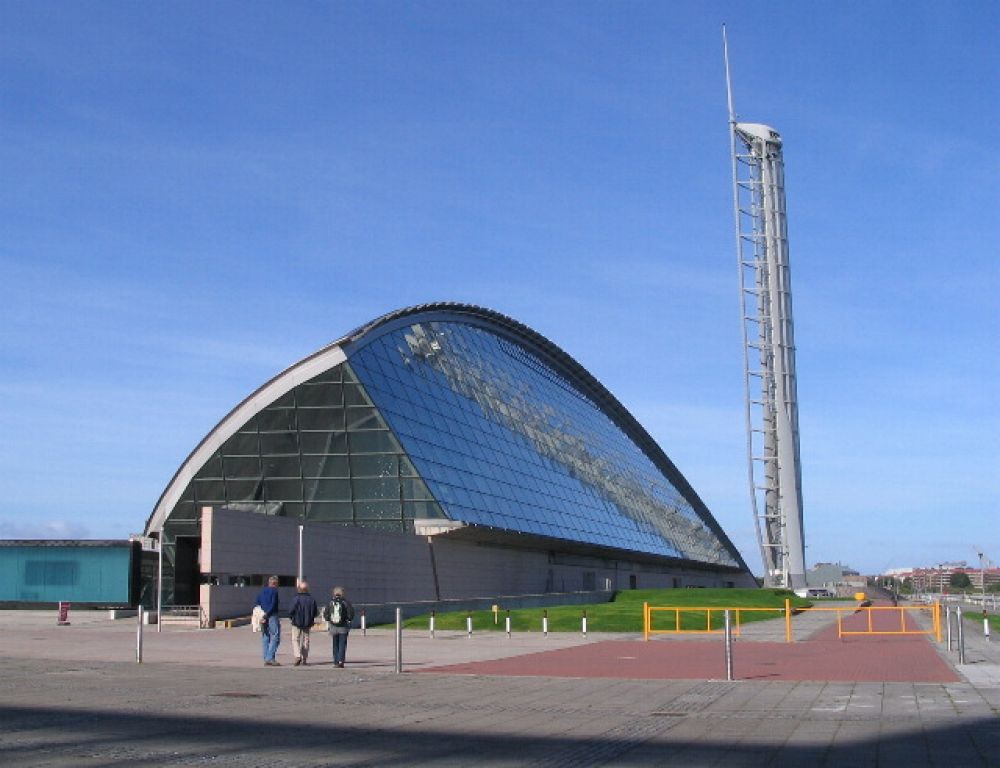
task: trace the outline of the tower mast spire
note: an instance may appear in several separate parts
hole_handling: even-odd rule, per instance
[[[767,125],[737,122],[734,110],[727,33],[723,25],[723,37],[732,164],[734,213],[743,341],[746,436],[749,487],[756,534],[764,567],[766,585],[793,588],[805,587],[805,568],[796,374],[782,146],[781,134]]]

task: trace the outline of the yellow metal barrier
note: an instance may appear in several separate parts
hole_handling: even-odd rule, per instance
[[[936,606],[863,606],[856,609],[837,609],[838,637],[864,635],[872,636],[879,635],[934,635],[937,640],[939,633],[937,625],[937,619],[938,611]],[[866,619],[866,629],[843,629],[843,612],[851,611],[852,616],[859,611],[863,611],[867,614]],[[911,626],[907,627],[907,614],[918,613],[930,612],[931,629],[921,629],[916,626],[911,618],[910,622]],[[888,629],[875,629],[874,617],[878,615],[890,617],[894,614],[898,614],[898,628]],[[883,627],[887,624],[882,622]]]
[[[734,636],[739,636],[741,631],[742,614],[752,612],[782,612],[782,608],[733,607],[651,606],[644,602],[644,639],[648,640],[651,634],[723,634],[724,630],[720,624],[719,628],[712,628],[713,612],[720,623],[726,610],[730,611],[734,618],[732,630]],[[704,628],[698,628],[686,629],[682,627],[682,615],[693,613],[704,613],[705,621]],[[673,613],[674,618],[673,629],[657,629],[653,627],[653,613]]]
[[[942,635],[941,612],[941,603],[923,606],[840,606],[797,608],[795,613],[820,612],[835,612],[839,637],[865,635],[869,636],[884,635],[932,635],[940,644]],[[724,632],[723,628],[712,629],[712,615],[714,611],[718,618],[728,609],[734,617],[733,634],[739,637],[741,630],[741,615],[750,612],[784,612],[786,642],[793,642],[791,601],[786,599],[784,608],[730,607],[650,606],[648,602],[643,604],[644,639],[648,641],[652,634],[720,634]],[[880,616],[894,611],[899,617],[899,629],[875,629],[874,615],[877,611]],[[682,614],[704,612],[705,618],[704,628],[683,629],[682,624]],[[844,613],[854,615],[862,611],[866,613],[866,629],[844,629]],[[657,629],[653,627],[653,613],[673,613],[674,623],[671,629]],[[931,629],[919,629],[912,620],[907,624],[907,613],[930,613]]]

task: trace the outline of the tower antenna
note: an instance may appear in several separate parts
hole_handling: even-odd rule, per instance
[[[731,128],[735,126],[736,122],[736,116],[734,108],[734,104],[730,69],[728,41],[726,27],[723,23],[722,28],[724,55],[727,96],[729,119]]]

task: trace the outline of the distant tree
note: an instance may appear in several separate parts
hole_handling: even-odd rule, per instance
[[[959,589],[966,589],[971,587],[971,581],[968,575],[963,572],[953,572],[949,578],[949,585],[954,588]]]

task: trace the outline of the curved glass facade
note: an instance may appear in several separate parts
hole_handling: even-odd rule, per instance
[[[337,362],[304,381],[299,374],[310,358],[282,373],[241,404],[205,439],[166,490],[146,530],[162,530],[168,570],[173,568],[170,548],[178,536],[198,536],[198,509],[208,504],[306,520],[412,531],[414,519],[445,519],[469,526],[531,536],[583,545],[744,570],[746,566],[690,487],[643,429],[599,383],[569,357],[529,329],[501,315],[465,305],[430,305],[387,315],[316,354],[337,352]]]
[[[724,565],[738,564],[685,498],[627,435],[573,383],[527,348],[506,336],[466,322],[431,321],[408,324],[370,341],[349,356],[354,370],[448,518],[466,523],[627,550]]]

